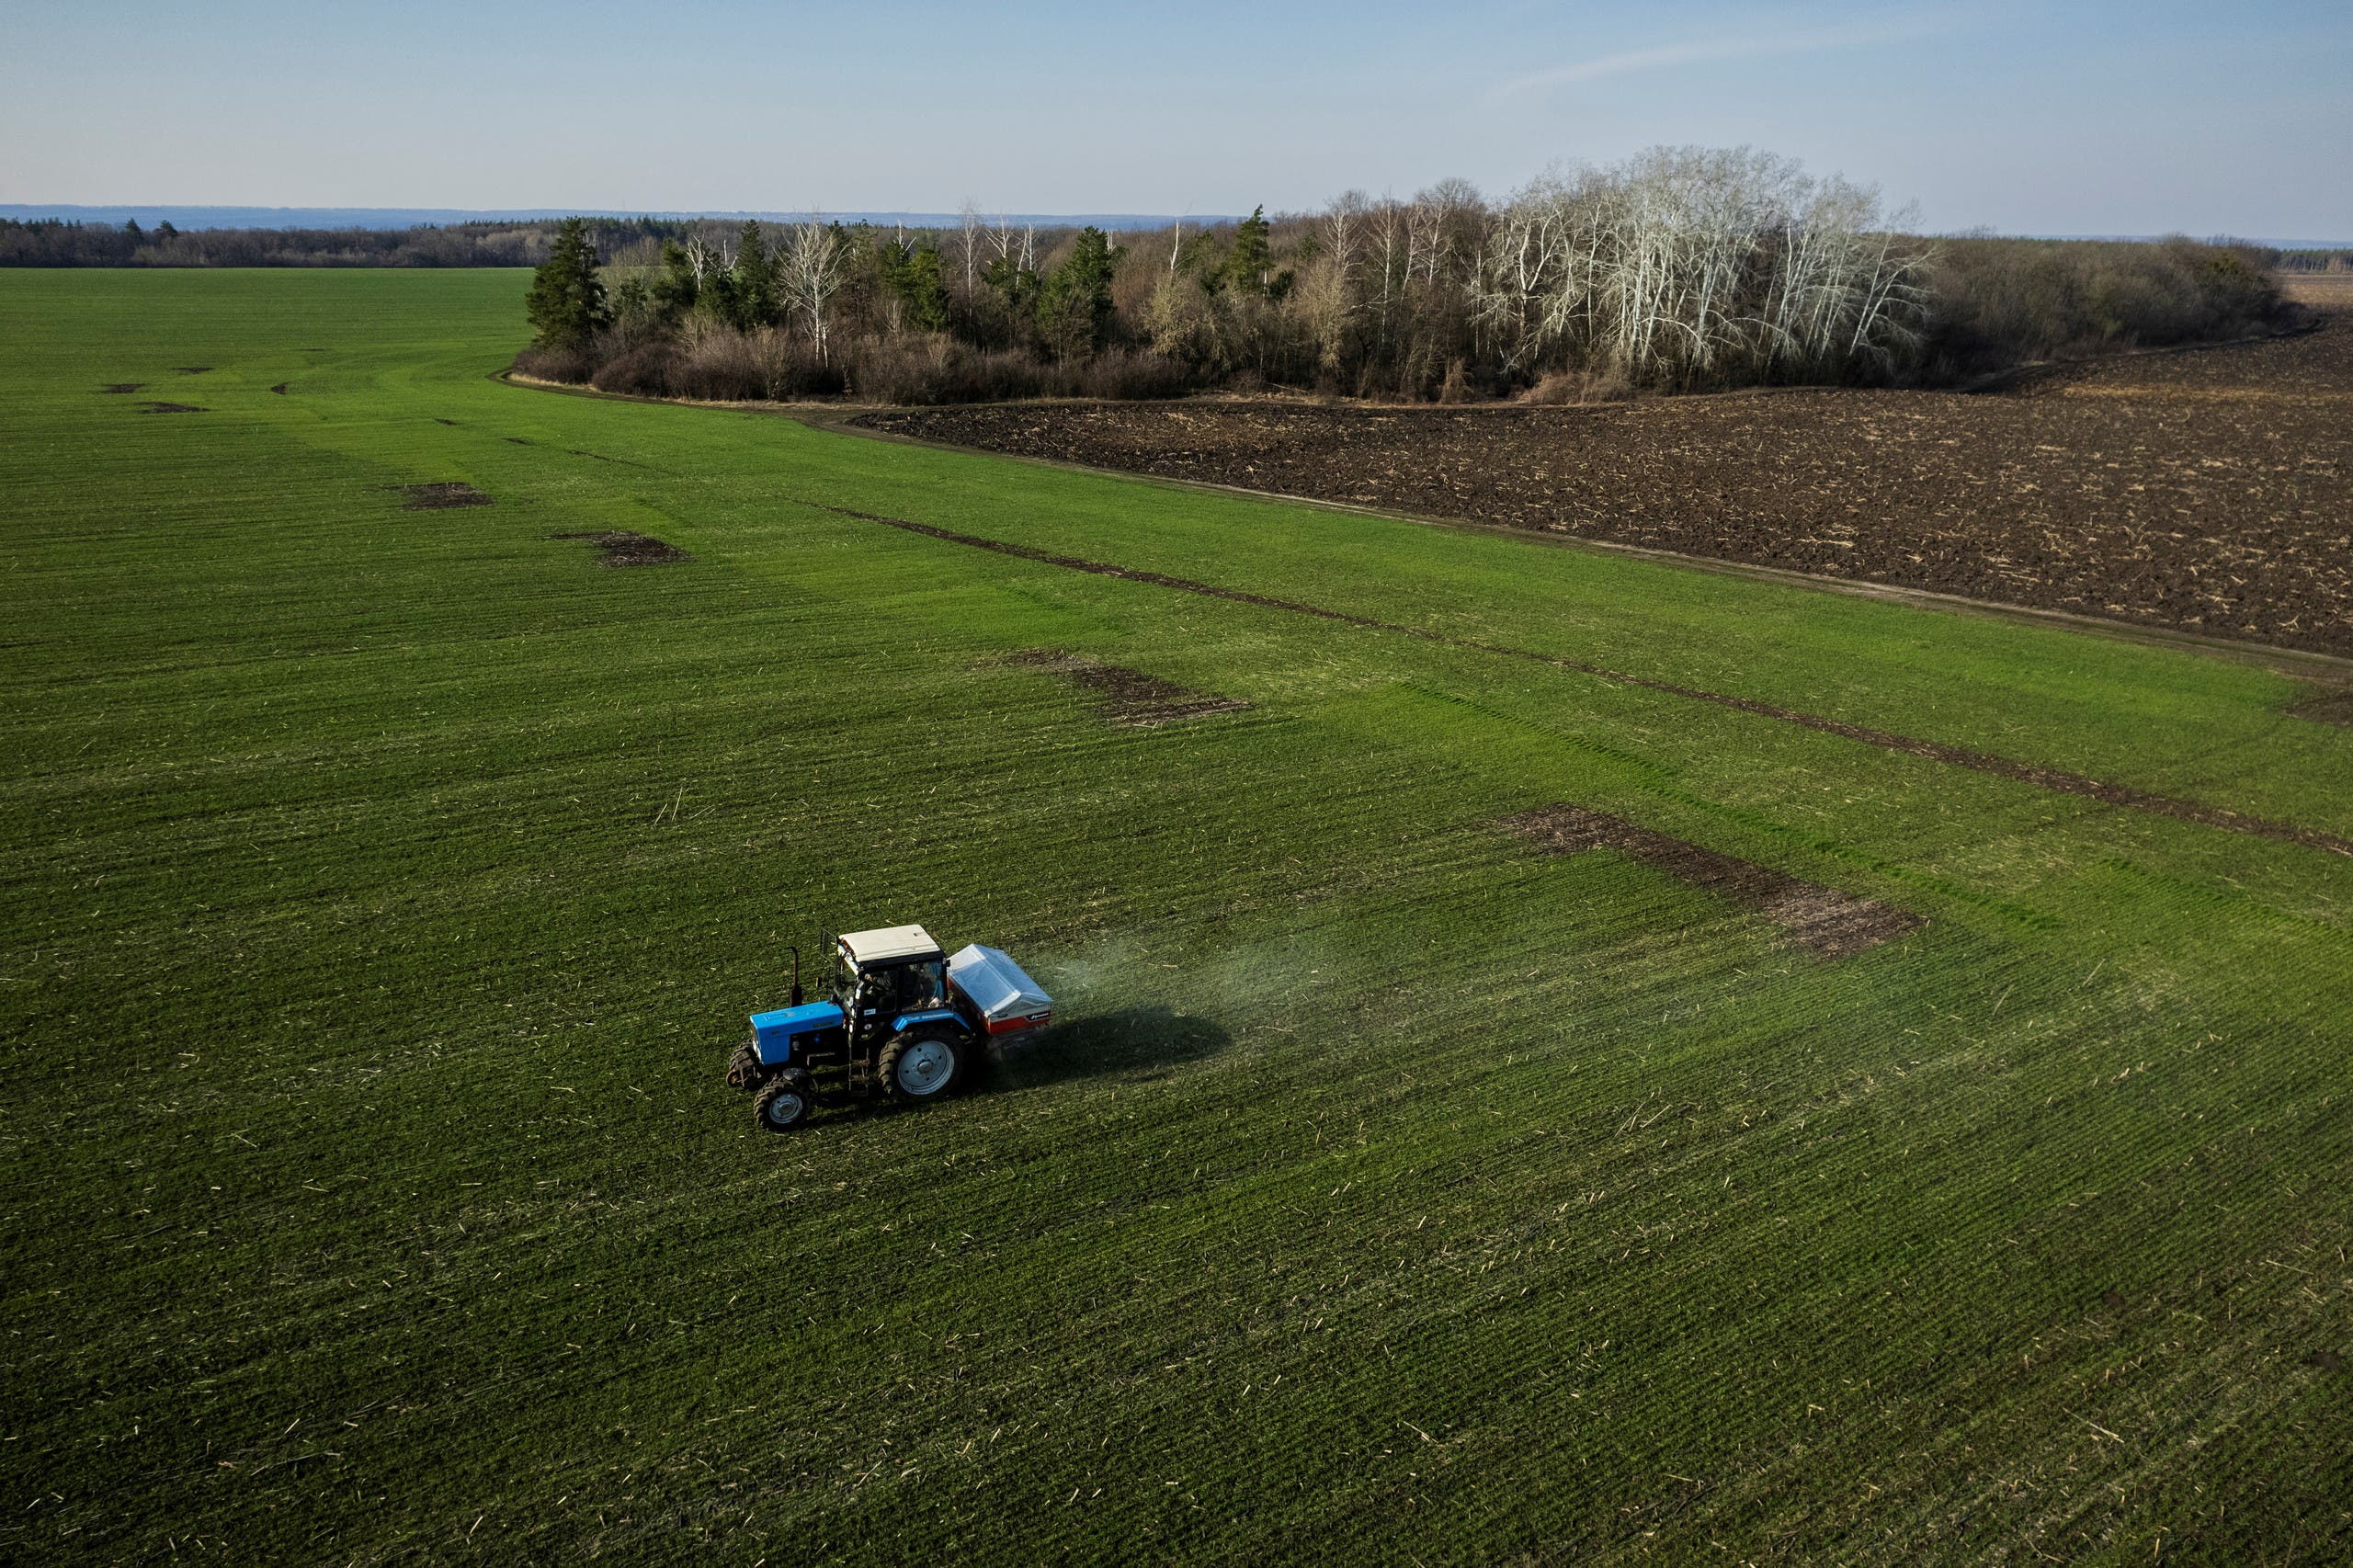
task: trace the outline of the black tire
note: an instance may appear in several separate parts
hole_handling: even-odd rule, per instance
[[[755,1046],[748,1042],[739,1045],[730,1057],[726,1076],[729,1086],[747,1090],[756,1088],[764,1078],[764,1071]]]
[[[756,1122],[762,1130],[773,1132],[787,1132],[805,1124],[815,1103],[807,1074],[788,1070],[776,1075],[762,1088],[754,1103]]]
[[[969,1044],[961,1036],[939,1029],[917,1028],[891,1040],[879,1055],[877,1076],[886,1097],[905,1104],[928,1103],[947,1097],[964,1084],[971,1074]]]

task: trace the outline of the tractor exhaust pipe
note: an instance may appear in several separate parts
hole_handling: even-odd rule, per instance
[[[798,946],[788,948],[792,957],[792,975],[789,994],[789,1005],[796,1007],[803,1005],[804,995],[801,974],[801,954]]]

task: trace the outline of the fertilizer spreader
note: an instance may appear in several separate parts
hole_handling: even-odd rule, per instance
[[[1051,1021],[1051,998],[1003,951],[975,943],[949,957],[923,926],[912,925],[842,935],[837,937],[831,999],[804,1003],[796,949],[789,1006],[751,1016],[751,1036],[731,1057],[726,1078],[731,1085],[756,1092],[756,1119],[767,1131],[784,1131],[799,1126],[820,1103],[878,1096],[912,1104],[944,1098],[975,1075],[988,1052],[1021,1043]]]

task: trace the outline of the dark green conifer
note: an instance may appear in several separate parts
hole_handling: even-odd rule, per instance
[[[946,332],[950,323],[950,302],[944,280],[940,253],[936,243],[927,239],[916,244],[911,253],[902,253],[904,259],[889,268],[888,282],[905,306],[907,324],[921,332]]]
[[[576,347],[609,324],[610,316],[599,274],[597,255],[582,219],[574,217],[563,222],[547,259],[536,270],[526,305],[537,345],[545,347]]]
[[[1023,267],[1010,256],[1000,256],[988,262],[982,271],[982,280],[998,298],[1004,317],[1006,337],[1008,344],[1017,346],[1029,341],[1042,282],[1036,271]]]
[[[698,301],[699,288],[689,254],[676,240],[665,240],[662,250],[661,273],[652,286],[652,298],[660,314],[666,320],[674,323],[693,309]]]
[[[1090,225],[1082,230],[1072,251],[1043,285],[1038,306],[1039,329],[1050,352],[1059,359],[1083,358],[1093,352],[1107,337],[1113,316],[1111,283],[1115,264],[1106,234]]]
[[[776,268],[756,220],[745,222],[731,275],[730,303],[732,324],[744,330],[778,324],[780,314]]]
[[[1255,208],[1252,215],[1238,225],[1233,245],[1223,269],[1227,279],[1238,293],[1259,294],[1266,293],[1267,275],[1271,266],[1270,224],[1265,218],[1262,205]]]

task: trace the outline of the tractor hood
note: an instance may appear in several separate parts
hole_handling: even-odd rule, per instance
[[[790,1043],[796,1037],[822,1029],[838,1028],[844,1023],[841,1008],[833,1002],[818,1002],[751,1015],[750,1018],[758,1054],[763,1062],[771,1064],[789,1059]]]

